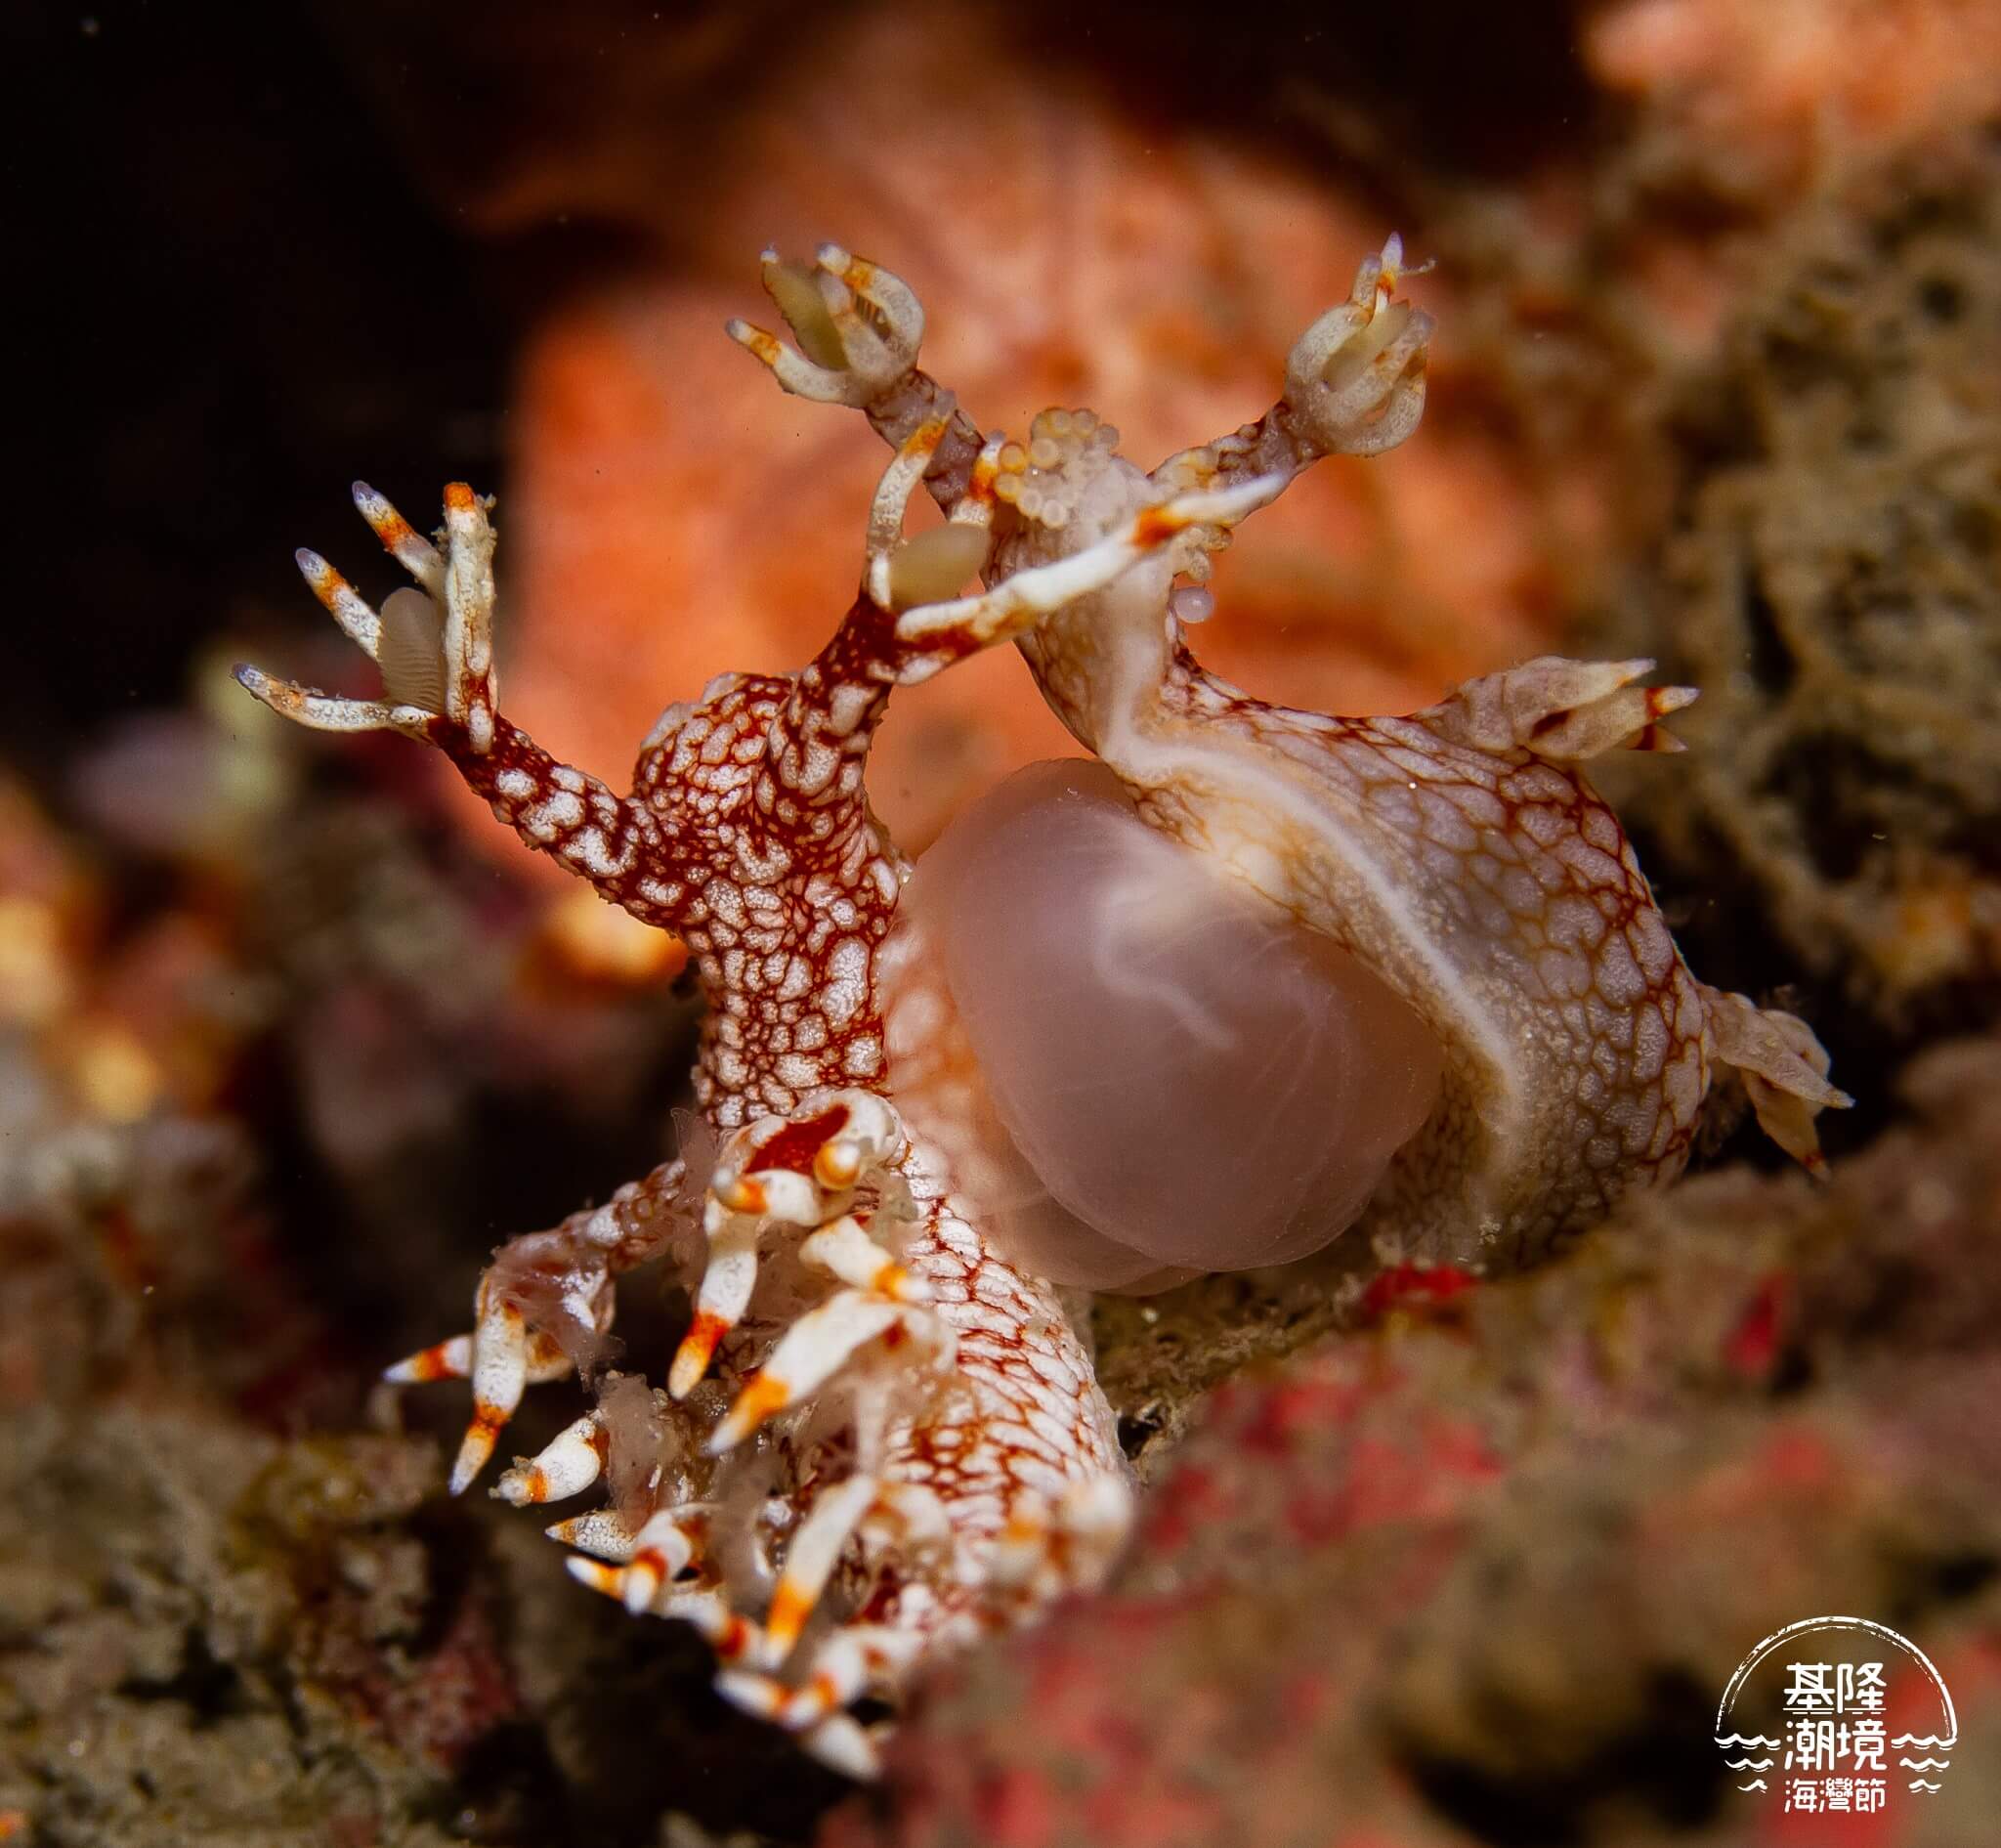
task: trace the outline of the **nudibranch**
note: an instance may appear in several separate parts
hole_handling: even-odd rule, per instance
[[[725,673],[660,717],[623,796],[539,750],[497,705],[490,502],[453,484],[435,543],[362,485],[356,504],[414,584],[374,609],[315,553],[298,560],[319,600],[383,670],[383,698],[340,699],[239,668],[242,684],[280,714],[327,731],[392,730],[441,749],[503,822],[633,915],[685,940],[708,1004],[693,1085],[700,1118],[676,1159],[551,1229],[512,1240],[480,1277],[472,1330],[391,1368],[391,1380],[469,1379],[474,1412],[450,1475],[454,1493],[478,1476],[529,1383],[583,1374],[593,1406],[493,1490],[515,1505],[563,1501],[602,1484],[605,1504],[551,1526],[585,1584],[699,1628],[722,1658],[721,1691],[858,1777],[873,1768],[876,1733],[850,1710],[863,1696],[892,1699],[927,1660],[1097,1577],[1127,1531],[1131,1490],[1112,1418],[1056,1272],[1126,1284],[1297,1256],[1354,1222],[1415,1253],[1511,1264],[1682,1166],[1714,1069],[1739,1069],[1766,1128],[1810,1165],[1815,1110],[1842,1101],[1805,1026],[1700,984],[1684,969],[1617,823],[1578,767],[1604,750],[1670,746],[1657,721],[1693,695],[1636,685],[1647,664],[1540,661],[1475,681],[1409,718],[1338,719],[1266,705],[1204,672],[1181,639],[1231,528],[1322,455],[1386,451],[1419,422],[1430,321],[1397,296],[1402,251],[1393,238],[1293,350],[1281,401],[1259,421],[1142,473],[1089,412],[1045,411],[1022,443],[983,434],[916,364],[922,309],[899,278],[830,245],[807,267],[766,258],[764,278],[799,347],[738,322],[729,328],[794,394],[859,408],[895,451],[869,515],[862,589],[816,659],[792,675]],[[1052,708],[1097,761],[1042,768],[998,795],[915,876],[870,811],[863,767],[890,693],[1000,640],[1015,640]],[[617,1277],[657,1258],[686,1277],[694,1310],[661,1390],[608,1365]],[[947,518],[907,538],[907,505],[922,486]]]

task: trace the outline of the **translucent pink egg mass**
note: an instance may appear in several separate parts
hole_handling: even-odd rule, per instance
[[[1360,963],[1207,859],[1141,821],[1118,779],[1101,764],[1079,760],[1031,765],[964,813],[922,859],[905,891],[898,950],[883,961],[893,1094],[915,1130],[946,1148],[956,1179],[993,1218],[997,1242],[1015,1263],[1056,1281],[1103,1288],[1153,1289],[1191,1273],[1286,1263],[1322,1247],[1360,1215],[1396,1150],[1418,1131],[1435,1100],[1443,1062],[1438,1043],[1417,1014]]]

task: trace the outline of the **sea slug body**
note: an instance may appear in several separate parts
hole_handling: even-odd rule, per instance
[[[451,1476],[455,1492],[479,1475],[528,1384],[583,1372],[594,1407],[494,1489],[522,1506],[604,1491],[605,1505],[555,1524],[577,1577],[639,1611],[689,1620],[713,1643],[724,1693],[856,1777],[873,1770],[878,1734],[850,1711],[861,1697],[893,1698],[928,1661],[1101,1575],[1128,1526],[1129,1478],[1061,1281],[1149,1288],[1181,1273],[1289,1260],[1356,1223],[1412,1252],[1494,1267],[1524,1260],[1682,1166],[1714,1070],[1739,1068],[1766,1128],[1811,1166],[1815,1110],[1842,1102],[1809,1031],[1688,974],[1617,823],[1579,766],[1612,748],[1673,749],[1659,721],[1694,695],[1636,684],[1649,663],[1529,662],[1403,718],[1335,718],[1267,705],[1207,674],[1186,650],[1182,623],[1208,616],[1211,553],[1322,454],[1376,454],[1408,437],[1422,414],[1429,319],[1398,297],[1402,250],[1393,238],[1292,352],[1282,400],[1258,422],[1142,472],[1090,411],[1044,411],[1023,442],[984,436],[916,363],[923,312],[900,279],[830,244],[807,267],[766,258],[765,278],[801,349],[740,322],[729,330],[794,394],[862,410],[894,451],[868,521],[862,589],[819,656],[793,675],[724,674],[660,717],[624,795],[545,754],[499,708],[490,503],[453,484],[435,544],[365,486],[356,504],[414,582],[376,611],[316,553],[298,555],[315,595],[384,672],[381,700],[335,699],[242,667],[242,684],[278,713],[322,730],[393,730],[440,749],[522,839],[689,947],[708,1005],[694,1083],[700,1122],[673,1163],[498,1253],[479,1282],[473,1330],[399,1363],[392,1380],[469,1379],[475,1409]],[[916,877],[870,810],[863,770],[890,693],[1008,639],[1094,763],[1044,766],[978,810]],[[694,1310],[662,1389],[606,1365],[617,1276],[655,1259],[679,1268]],[[947,523],[906,538],[907,504],[922,487]]]

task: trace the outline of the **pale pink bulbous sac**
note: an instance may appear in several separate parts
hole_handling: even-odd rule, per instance
[[[1194,1273],[1290,1262],[1323,1246],[1360,1215],[1394,1153],[1422,1125],[1438,1094],[1442,1051],[1416,1013],[1360,963],[1192,850],[1143,823],[1114,774],[1093,761],[1031,765],[961,815],[917,865],[882,966],[893,1096],[915,1131],[935,1143],[1013,1262],[1058,1282],[1147,1290]]]

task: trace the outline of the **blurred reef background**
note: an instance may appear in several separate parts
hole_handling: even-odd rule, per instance
[[[0,1836],[67,1848],[699,1848],[715,1843],[957,1848],[1629,1848],[1635,1844],[1986,1845],[2001,1808],[2001,4],[1974,0],[1525,0],[1524,5],[750,4],[55,8],[0,12],[15,302],[13,616],[0,697]],[[969,1660],[918,1709],[880,1789],[858,1795],[713,1698],[702,1645],[580,1592],[528,1519],[442,1495],[456,1399],[373,1391],[382,1363],[458,1327],[487,1253],[650,1167],[667,1148],[696,1019],[672,945],[554,882],[423,754],[393,740],[310,741],[253,707],[226,671],[250,657],[347,691],[359,669],[290,567],[310,542],[377,593],[394,581],[344,492],[362,473],[417,518],[450,478],[497,492],[508,706],[551,749],[617,781],[660,708],[721,669],[796,666],[847,603],[878,458],[857,421],[781,397],[719,329],[758,306],[756,252],[835,237],[907,274],[930,310],[926,360],[987,427],[1086,402],[1156,454],[1229,429],[1269,404],[1287,346],[1391,227],[1438,268],[1411,291],[1441,322],[1425,425],[1390,457],[1325,464],[1223,563],[1205,659],[1266,696],[1336,710],[1406,710],[1467,676],[1555,646],[1651,656],[1705,696],[1677,727],[1691,749],[1606,777],[1693,966],[1811,1020],[1858,1108],[1831,1125],[1832,1183],[1777,1174],[1724,1107],[1703,1171],[1525,1277],[1488,1282],[1384,1267],[1357,1300],[1310,1266],[1100,1306],[1100,1368],[1152,1496],[1140,1542],[1109,1593]],[[1734,1790],[1709,1737],[1716,1697],[1749,1646],[1789,1620],[1852,1608],[1914,1636],[1960,1698],[1961,1748],[1942,1796],[1841,1834],[1790,1834]],[[1008,767],[1066,743],[1006,653],[903,701],[873,765],[878,807],[912,847]],[[626,1291],[619,1329],[636,1354],[661,1354],[679,1305]],[[552,1389],[509,1440],[531,1451],[575,1409]]]

